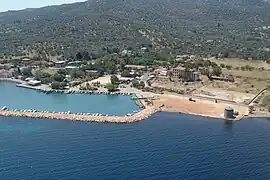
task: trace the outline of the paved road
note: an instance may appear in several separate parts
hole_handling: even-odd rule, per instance
[[[151,87],[147,85],[149,84],[147,82],[151,77],[151,73],[146,73],[142,75],[141,78],[141,82],[142,80],[145,84],[145,87]]]

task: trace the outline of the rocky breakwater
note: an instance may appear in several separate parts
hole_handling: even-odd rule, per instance
[[[30,111],[32,110],[26,111],[10,110],[4,109],[0,110],[0,116],[22,117],[33,118],[53,119],[62,120],[83,121],[89,122],[110,123],[132,123],[147,119],[150,116],[155,113],[159,111],[159,109],[152,107],[146,107],[146,108],[138,112],[124,116],[113,116],[97,114],[81,113],[71,114],[73,113],[67,112],[63,112],[59,113],[55,112],[50,112],[42,111],[44,112]]]

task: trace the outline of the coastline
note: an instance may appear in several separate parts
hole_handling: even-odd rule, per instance
[[[23,84],[26,82],[16,79],[12,79],[0,78],[0,81],[8,81],[14,83],[20,83],[16,86],[27,88],[44,92],[54,92],[70,94],[70,93],[93,94],[105,94],[114,95],[112,94],[126,95],[130,96],[135,102],[142,109],[126,115],[127,116],[115,116],[100,114],[81,113],[59,112],[51,112],[45,111],[39,112],[35,110],[10,110],[4,109],[0,110],[0,116],[13,116],[17,117],[40,118],[53,119],[66,120],[81,121],[92,122],[115,123],[132,123],[144,120],[146,119],[155,113],[160,111],[169,112],[176,112],[180,113],[206,117],[215,118],[223,120],[227,120],[233,122],[238,121],[249,116],[252,117],[270,117],[268,113],[262,114],[248,114],[248,107],[244,106],[237,105],[227,104],[223,102],[215,103],[209,100],[195,99],[193,103],[187,97],[168,94],[157,94],[152,98],[140,98],[139,94],[133,93],[129,93],[115,92],[117,93],[102,92],[66,90],[56,90],[42,89],[39,87],[33,87]],[[236,118],[230,119],[225,118],[223,114],[224,108],[229,106],[233,108],[240,114]]]
[[[5,78],[0,78],[0,81],[6,81],[7,82],[21,84],[26,82],[24,81],[19,79]]]

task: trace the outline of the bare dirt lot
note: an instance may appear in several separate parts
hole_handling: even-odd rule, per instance
[[[239,112],[239,116],[247,115],[248,113],[248,108],[243,106],[231,105],[223,103],[216,103],[211,101],[203,100],[196,99],[195,101],[191,101],[187,98],[182,97],[173,95],[164,94],[159,96],[160,98],[156,100],[153,101],[154,105],[158,107],[162,104],[164,105],[163,109],[167,111],[172,111],[176,112],[189,113],[198,115],[202,115],[211,117],[215,117],[219,118],[224,117],[224,109],[229,106],[233,108],[235,111]]]

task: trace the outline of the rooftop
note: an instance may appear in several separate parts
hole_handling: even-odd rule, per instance
[[[181,66],[180,66],[173,68],[173,70],[185,70],[185,68]]]
[[[142,69],[143,69],[147,66],[135,65],[127,65],[124,67],[129,68]]]
[[[55,62],[55,64],[63,64],[67,62],[65,61],[59,61]]]
[[[154,70],[155,73],[159,73],[163,71],[167,71],[167,69],[165,68],[159,68]]]

